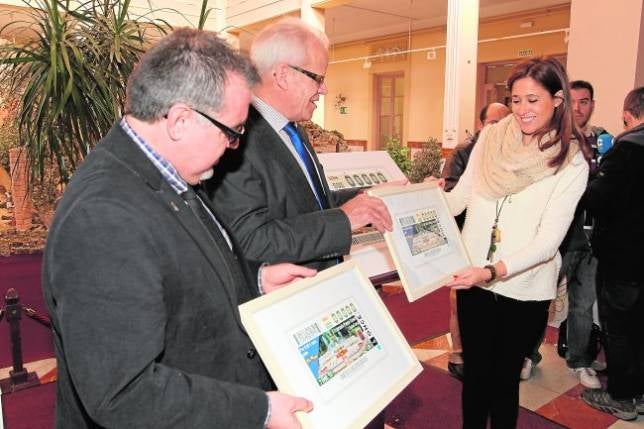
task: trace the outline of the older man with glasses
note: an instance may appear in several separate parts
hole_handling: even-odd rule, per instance
[[[264,28],[255,38],[250,49],[250,56],[260,75],[261,81],[255,88],[244,135],[238,151],[228,153],[207,187],[218,213],[230,227],[249,258],[270,262],[277,261],[298,262],[317,269],[323,269],[338,263],[351,247],[351,231],[372,223],[379,231],[391,230],[391,218],[382,201],[353,190],[331,191],[313,148],[296,122],[310,120],[320,96],[328,93],[324,75],[328,64],[328,41],[325,35],[297,19],[289,18]]]

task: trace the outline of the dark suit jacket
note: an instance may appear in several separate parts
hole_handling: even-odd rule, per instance
[[[75,173],[56,214],[45,250],[43,281],[45,299],[52,317],[58,374],[56,422],[59,428],[113,427],[118,428],[262,428],[267,414],[267,399],[263,390],[272,388],[270,379],[241,324],[237,308],[238,304],[256,295],[256,266],[254,271],[225,246],[219,245],[120,126],[116,125]]]
[[[338,207],[355,195],[357,190],[331,192],[323,175],[323,170],[309,142],[305,142],[321,175],[322,183],[330,208],[321,212],[305,176],[296,160],[278,135],[252,105],[246,125],[246,132],[237,151],[227,151],[207,186],[218,215],[222,217],[231,228],[247,257],[251,259],[270,262],[296,262],[321,270],[337,263],[337,258],[349,253],[351,242],[350,221]]]

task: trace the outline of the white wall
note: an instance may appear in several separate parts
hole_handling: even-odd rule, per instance
[[[581,79],[589,81],[595,89],[596,107],[591,123],[607,128],[613,135],[623,131],[621,116],[625,95],[634,87],[644,85],[644,29],[643,4],[642,0],[620,0],[616,2],[601,0],[572,0],[567,69],[571,80]]]

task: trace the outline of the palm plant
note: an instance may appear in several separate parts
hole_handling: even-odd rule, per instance
[[[147,35],[165,33],[170,27],[165,21],[143,17],[132,18],[129,12],[130,0],[90,0],[72,7],[71,0],[26,0],[25,19],[13,22],[0,29],[0,36],[18,26],[28,28],[32,33],[27,44],[4,44],[0,49],[0,64],[2,68],[2,78],[13,95],[20,98],[16,122],[20,141],[27,154],[33,177],[43,178],[46,165],[51,161],[56,165],[64,182],[68,176],[123,112],[126,79],[145,49]]]

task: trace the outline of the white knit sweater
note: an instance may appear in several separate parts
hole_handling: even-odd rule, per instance
[[[507,276],[492,283],[488,289],[498,294],[522,301],[553,299],[556,295],[557,282],[561,261],[558,249],[573,218],[576,206],[586,187],[588,176],[588,165],[580,151],[562,171],[530,185],[507,199],[500,213],[498,227],[501,232],[501,239],[494,254],[493,262],[504,261],[508,271]],[[473,183],[477,176],[477,169],[480,164],[487,133],[487,127],[482,132],[474,148],[467,167],[455,188],[445,196],[453,216],[459,214],[467,207],[466,219],[462,234],[463,240],[474,266],[483,266],[490,263],[486,258],[490,243],[491,230],[494,223],[497,201],[486,199],[477,193]],[[500,207],[503,197],[497,200]]]

